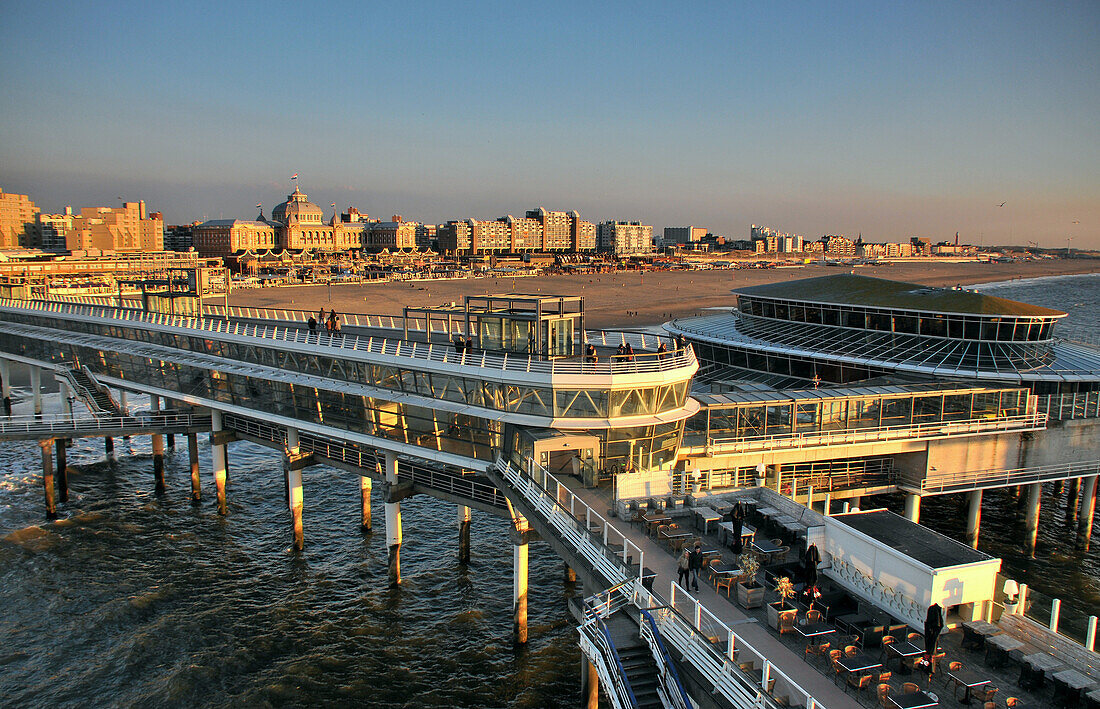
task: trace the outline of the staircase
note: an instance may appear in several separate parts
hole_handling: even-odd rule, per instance
[[[113,399],[83,368],[70,370],[67,377],[74,386],[75,393],[87,404],[94,415],[102,413],[111,416],[119,416],[123,414]]]
[[[631,619],[625,609],[614,614],[605,621],[611,635],[623,669],[624,674],[637,702],[636,706],[640,709],[656,708],[661,709],[665,706],[658,692],[659,670],[650,648],[640,637],[637,623]]]

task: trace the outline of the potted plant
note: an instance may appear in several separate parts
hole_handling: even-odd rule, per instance
[[[793,617],[797,615],[797,608],[790,602],[796,592],[794,586],[789,577],[784,576],[778,579],[775,591],[780,596],[778,600],[768,604],[767,612],[769,625],[774,629],[780,630],[780,617],[787,615],[792,616],[793,625]]]
[[[739,563],[741,574],[741,579],[737,585],[737,601],[742,607],[747,609],[762,606],[764,597],[764,587],[755,580],[759,569],[759,561],[754,554],[746,552],[740,555]]]

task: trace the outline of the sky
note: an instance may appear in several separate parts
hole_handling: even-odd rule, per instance
[[[47,212],[143,199],[173,224],[212,218],[254,218],[260,202],[266,214],[292,191],[291,174],[316,204],[434,223],[462,218],[490,219],[535,208],[579,210],[583,218],[640,220],[656,227],[695,224],[734,238],[746,238],[753,223],[815,238],[839,232],[882,243],[917,236],[977,243],[1100,248],[1100,2],[592,3],[454,2],[29,2],[0,0],[0,189],[28,194]]]

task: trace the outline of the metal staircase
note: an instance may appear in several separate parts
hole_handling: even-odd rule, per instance
[[[74,392],[88,407],[93,414],[97,416],[103,414],[113,417],[120,417],[123,413],[107,390],[98,383],[85,368],[76,368],[63,372],[66,378],[72,386]]]

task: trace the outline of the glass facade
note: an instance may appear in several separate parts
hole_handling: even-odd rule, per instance
[[[1008,389],[953,389],[924,392],[811,399],[790,398],[785,400],[748,402],[732,404],[709,403],[703,396],[704,408],[687,422],[687,434],[705,434],[708,438],[733,439],[787,436],[800,433],[893,427],[958,421],[1003,419],[1027,414],[1028,389]]]
[[[252,363],[300,373],[340,379],[395,391],[500,411],[556,418],[606,418],[663,413],[683,408],[687,397],[689,380],[641,388],[597,390],[562,390],[473,379],[454,374],[429,372],[347,358],[347,349],[329,355],[298,352],[262,344],[262,340],[246,343],[211,338],[210,333],[186,334],[149,330],[120,323],[75,321],[46,315],[7,314],[6,319],[14,322],[114,338],[131,342],[141,342],[228,359],[235,362]]]
[[[1047,342],[1053,338],[1053,327],[1057,318],[1033,316],[971,315],[947,313],[923,312],[851,305],[843,306],[820,303],[812,303],[739,295],[739,309],[743,314],[777,321],[819,324],[827,326],[932,337],[994,342]]]

